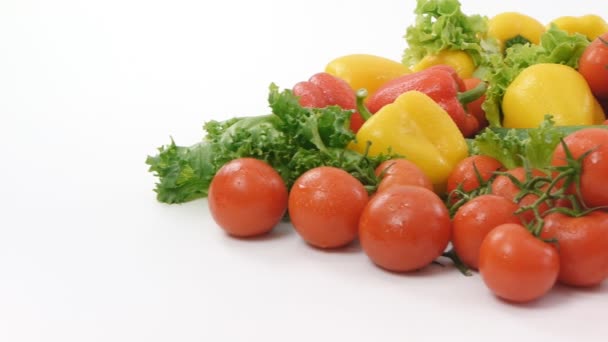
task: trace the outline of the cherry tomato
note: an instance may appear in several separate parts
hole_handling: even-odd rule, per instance
[[[521,190],[507,175],[499,175],[492,181],[491,188],[491,193],[497,195],[502,196],[512,201],[515,201]],[[525,181],[527,173],[523,167],[517,167],[506,172],[520,181]],[[535,194],[528,194],[519,200],[518,205],[522,207],[531,205],[538,200],[539,196]],[[520,215],[522,222],[527,223],[531,222],[535,218],[533,210],[525,210]],[[533,169],[529,171],[531,177],[546,177],[545,173],[537,169]],[[549,209],[549,204],[546,202],[542,202],[538,207],[539,214],[542,214]]]
[[[376,265],[391,271],[403,272],[416,270],[426,266],[442,254],[449,242],[451,235],[451,224],[448,211],[441,199],[432,191],[418,186],[397,186],[376,194],[369,202],[362,213],[359,225],[359,237],[363,250]]]
[[[556,239],[560,257],[560,270],[558,279],[561,283],[574,286],[593,286],[599,284],[608,277],[608,212],[594,211],[583,216],[573,217],[557,212],[548,214],[545,218],[541,237],[547,239]]]
[[[333,248],[343,246],[351,242],[357,237],[359,217],[368,200],[368,195],[366,189],[357,179],[347,172],[335,167],[324,166],[311,169],[303,174],[295,181],[289,194],[288,207],[290,218],[295,229],[304,240],[315,247],[324,248]]]
[[[603,206],[608,206],[608,130],[599,128],[586,128],[573,132],[564,138],[564,142],[574,159],[579,159],[586,151],[591,151],[584,159],[582,163],[582,171],[580,175],[580,183],[581,199],[588,207]],[[562,144],[559,144],[554,151],[551,164],[555,166],[566,165],[566,155]],[[575,187],[569,189],[570,193],[575,193]]]
[[[380,164],[375,170],[375,175],[382,178],[378,186],[377,192],[385,190],[394,186],[403,185],[411,185],[420,186],[433,191],[433,185],[431,179],[414,163],[406,159],[391,159]]]
[[[252,158],[240,158],[231,161],[222,166],[211,181],[208,193],[208,205],[213,218],[219,226],[231,235],[242,237],[254,236],[269,232],[283,217],[287,208],[288,190],[280,174],[264,161]]]
[[[468,103],[466,107],[467,111],[474,116],[477,120],[479,126],[478,131],[488,126],[488,121],[485,115],[485,111],[482,109],[482,105],[485,100],[485,94],[479,98],[473,101]],[[474,78],[467,78],[463,80],[465,85],[466,91],[474,88],[481,83],[481,79],[472,77]]]
[[[606,33],[601,36],[593,40],[586,48],[580,58],[578,70],[588,82],[592,92],[596,97],[605,99],[608,98],[608,33]]]
[[[447,180],[447,190],[449,194],[460,186],[464,192],[469,192],[480,187],[479,177],[481,177],[482,181],[486,182],[493,176],[495,171],[501,170],[505,167],[499,161],[491,157],[482,155],[472,155],[461,160],[451,172]]]
[[[480,246],[479,270],[485,284],[496,296],[514,302],[527,302],[542,297],[553,287],[557,279],[560,265],[558,252],[555,247],[535,237],[525,228],[521,224],[507,223],[498,226],[488,233]]]
[[[478,269],[479,265],[479,252],[481,244],[486,235],[494,228],[499,225],[506,223],[521,223],[520,218],[514,213],[519,207],[516,203],[501,196],[486,194],[474,198],[459,208],[453,218],[453,230],[452,243],[455,251],[463,263],[474,269]]]

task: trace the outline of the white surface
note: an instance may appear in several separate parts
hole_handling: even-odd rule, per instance
[[[393,275],[374,267],[356,245],[342,251],[324,252],[310,248],[285,224],[268,237],[248,242],[229,238],[212,221],[204,200],[173,206],[157,203],[152,190],[154,180],[143,160],[173,136],[178,144],[192,144],[200,138],[204,120],[266,113],[267,86],[271,81],[286,88],[322,69],[334,57],[357,52],[377,54],[398,60],[405,45],[402,36],[413,19],[414,0],[342,1],[145,1],[127,0],[85,1],[1,0],[0,5],[0,202],[0,341],[355,341],[498,340],[604,341],[607,335],[608,284],[585,292],[558,287],[538,303],[521,306],[508,305],[492,297],[478,275],[466,279],[451,268],[432,266],[417,274]],[[608,19],[607,8],[598,1],[462,1],[465,12],[489,15],[516,9],[546,22],[560,15],[597,13]]]

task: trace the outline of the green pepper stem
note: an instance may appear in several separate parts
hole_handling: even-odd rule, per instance
[[[460,103],[464,106],[469,103],[476,100],[485,94],[485,93],[487,89],[487,84],[484,82],[480,82],[478,85],[471,89],[463,92],[459,92],[457,96],[458,99]]]
[[[367,108],[364,103],[365,98],[368,96],[368,91],[364,88],[360,88],[356,93],[356,102],[357,110],[360,115],[364,121],[367,121],[370,117],[371,119],[372,114]]]

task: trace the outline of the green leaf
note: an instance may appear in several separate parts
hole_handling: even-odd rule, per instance
[[[467,52],[472,58],[476,65],[481,65],[484,52],[479,34],[487,31],[487,18],[479,15],[466,15],[461,10],[461,3],[457,0],[418,0],[415,11],[416,17],[415,23],[406,29],[405,38],[408,45],[404,52],[403,63],[409,66],[414,65],[427,55],[433,55],[445,50],[461,50]]]

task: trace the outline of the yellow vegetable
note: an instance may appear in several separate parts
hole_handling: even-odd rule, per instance
[[[545,115],[551,114],[557,126],[576,125],[592,125],[598,116],[597,111],[598,105],[584,77],[573,68],[562,64],[543,63],[530,66],[523,70],[512,82],[507,88],[502,101],[503,118],[503,126],[509,128],[528,128],[537,127],[543,120]]]
[[[589,40],[593,40],[604,33],[608,31],[608,23],[600,16],[592,14],[575,17],[576,16],[563,16],[556,19],[551,22],[561,29],[571,34],[578,33],[585,35]]]
[[[495,38],[500,44],[502,51],[511,46],[517,43],[524,43],[529,42],[533,44],[539,44],[541,35],[546,31],[545,26],[537,20],[527,15],[516,12],[503,12],[491,18],[488,23],[488,36]]]
[[[364,87],[370,93],[375,92],[380,86],[388,81],[411,72],[406,66],[401,63],[383,57],[367,54],[353,54],[339,57],[329,62],[324,70],[330,74],[342,79],[348,83],[355,91]]]
[[[465,139],[456,125],[447,112],[428,96],[418,91],[409,91],[400,95],[394,102],[383,107],[366,121],[356,135],[356,142],[350,143],[349,148],[364,154],[369,142],[371,143],[367,154],[374,156],[390,152],[402,155],[422,169],[431,180],[437,193],[441,193],[445,190],[447,179],[456,164],[468,155],[468,149]]]
[[[454,68],[458,74],[460,78],[471,78],[476,68],[473,60],[467,52],[459,50],[444,50],[436,55],[427,55],[422,60],[412,67],[412,71],[417,72],[428,68],[435,65],[445,64]]]
[[[606,119],[606,116],[604,111],[601,105],[598,100],[594,98],[593,124],[595,125],[599,125],[603,124]]]

